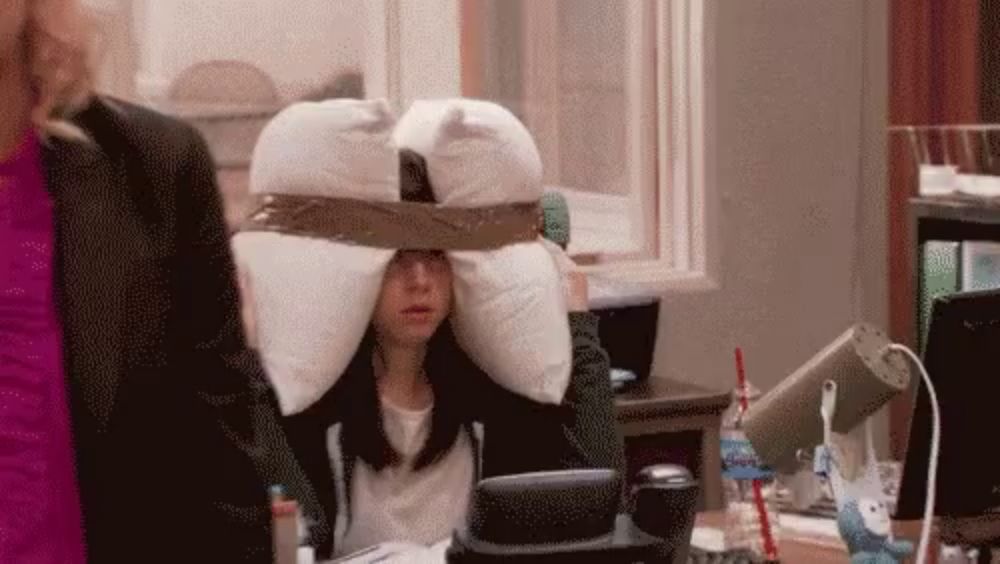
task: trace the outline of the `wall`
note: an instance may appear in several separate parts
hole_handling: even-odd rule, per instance
[[[84,0],[83,5],[89,9],[95,26],[97,37],[96,50],[96,82],[100,91],[113,93],[117,96],[126,99],[135,99],[135,76],[138,66],[138,50],[133,32],[133,0]]]
[[[739,344],[744,350],[749,379],[760,388],[769,389],[857,319],[867,320],[887,328],[885,127],[887,80],[887,9],[885,1],[845,0],[822,2],[794,0],[740,0],[714,3],[710,33],[716,38],[714,78],[710,139],[714,155],[713,176],[721,191],[722,276],[719,291],[665,296],[654,371],[668,377],[720,387],[731,387],[735,379],[733,348]],[[881,420],[880,448],[887,434]]]
[[[400,96],[404,109],[416,98],[445,97],[457,95],[460,91],[460,59],[458,38],[459,20],[458,3],[454,0],[399,0],[400,66]]]
[[[295,0],[293,9],[284,8],[272,0],[183,0],[161,1],[144,0],[136,3],[137,36],[142,50],[137,90],[145,97],[156,99],[179,73],[192,64],[208,59],[238,59],[253,63],[273,78],[283,99],[294,99],[327,82],[343,70],[363,67],[365,40],[363,0]]]

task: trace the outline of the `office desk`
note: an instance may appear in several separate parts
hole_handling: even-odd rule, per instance
[[[848,554],[845,546],[839,537],[799,534],[784,530],[778,544],[779,558],[782,563],[797,564],[842,564],[848,560]],[[714,529],[720,531],[724,523],[724,514],[721,510],[703,513],[699,513],[696,518],[696,527]]]
[[[842,539],[837,535],[820,534],[815,527],[806,528],[787,521],[789,517],[782,515],[786,520],[783,525],[779,542],[779,557],[781,562],[791,564],[807,563],[812,564],[841,564],[848,561],[848,552]],[[916,547],[919,542],[921,521],[894,521],[892,525],[895,538],[909,540]],[[695,528],[713,529],[720,532],[724,524],[724,511],[711,511],[697,514]],[[939,560],[941,535],[936,526],[932,531],[929,547],[928,564],[936,564]],[[900,564],[916,564],[916,555],[912,554]]]
[[[616,395],[615,408],[619,432],[625,443],[627,462],[627,480],[629,484],[637,472],[647,465],[666,462],[680,464],[690,468],[702,485],[702,498],[699,509],[719,509],[723,507],[723,499],[721,479],[720,436],[721,414],[730,405],[730,392],[710,389],[696,385],[653,376]]]

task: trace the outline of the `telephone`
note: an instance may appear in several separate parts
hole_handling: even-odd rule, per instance
[[[621,479],[618,472],[608,469],[571,470],[530,473],[483,479],[474,491],[466,525],[455,532],[446,555],[449,564],[470,564],[500,562],[545,564],[598,562],[605,563],[678,563],[687,561],[700,487],[686,468],[673,465],[653,465],[645,468],[639,473],[626,501],[626,510],[621,512]]]

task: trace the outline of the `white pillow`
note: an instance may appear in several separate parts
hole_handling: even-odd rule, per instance
[[[400,119],[396,127],[394,138],[399,147],[413,150],[425,158],[431,183],[438,202],[443,205],[457,207],[475,207],[506,203],[537,202],[542,196],[542,164],[533,138],[521,122],[503,106],[479,100],[463,99],[416,100]]]
[[[316,402],[336,383],[357,350],[372,317],[385,269],[395,252],[314,239],[266,232],[239,233],[233,240],[234,250],[246,269],[255,304],[257,346],[284,415],[298,413]]]
[[[446,206],[471,207],[509,202],[534,202],[541,197],[541,164],[533,140],[521,123],[501,106],[470,100],[416,102],[396,128],[388,106],[382,101],[335,100],[291,105],[272,120],[258,138],[251,168],[251,192],[346,197],[379,201],[400,200],[398,147],[411,148],[425,156],[437,200]],[[351,360],[371,320],[386,267],[395,251],[269,232],[246,232],[235,235],[232,246],[253,290],[258,346],[284,415],[298,413],[313,404],[335,384]],[[455,306],[451,317],[459,343],[490,376],[507,389],[544,403],[560,403],[565,392],[571,368],[571,348],[565,303],[556,264],[541,242],[525,242],[493,251],[449,252],[454,271]]]
[[[565,299],[557,266],[540,239],[535,242],[520,243],[492,251],[455,251],[447,253],[453,266],[455,305],[451,316],[459,343],[489,376],[507,389],[543,403],[560,404],[568,384],[572,367],[572,350]],[[496,104],[476,100],[452,99],[415,102],[398,122],[394,137],[398,147],[411,149],[425,157],[431,185],[439,202],[446,206],[469,207],[506,203],[538,201],[542,194],[542,167],[537,148],[530,134],[515,116]]]
[[[386,267],[395,251],[348,245],[326,240],[265,232],[245,232],[236,235],[231,244],[253,290],[258,347],[284,414],[294,414],[312,405],[337,382],[355,353],[371,319]],[[395,121],[384,101],[335,100],[318,103],[297,103],[282,111],[263,129],[254,151],[250,177],[250,192],[358,198],[381,201],[399,201],[398,152],[391,137]]]
[[[252,157],[250,176],[250,192],[254,194],[268,193],[315,196],[332,196],[379,201],[399,201],[398,153],[392,139],[395,119],[385,100],[336,99],[320,102],[300,102],[287,107],[271,120],[259,135]]]

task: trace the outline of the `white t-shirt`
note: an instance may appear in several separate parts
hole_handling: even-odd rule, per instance
[[[401,464],[376,472],[359,458],[354,468],[351,489],[351,520],[344,539],[336,552],[344,554],[384,542],[405,541],[429,545],[449,537],[454,529],[464,521],[475,475],[473,446],[467,432],[461,429],[450,451],[435,463],[418,471],[412,471],[412,464],[429,435],[431,424],[431,407],[417,411],[400,408],[382,398],[382,408],[385,433],[389,442],[401,456]]]

